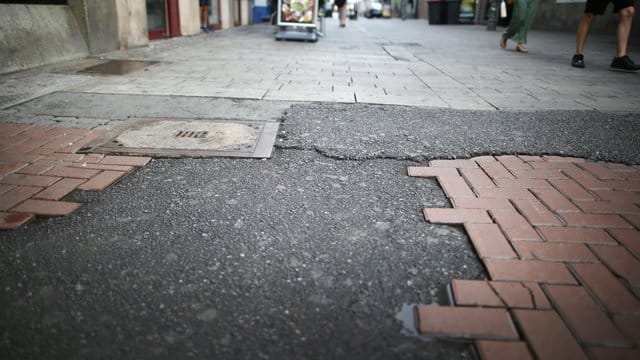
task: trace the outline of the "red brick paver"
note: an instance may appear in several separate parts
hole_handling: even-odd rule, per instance
[[[479,355],[482,360],[534,360],[528,349],[526,343],[519,341],[510,341],[512,342],[502,341],[480,340],[475,342]]]
[[[492,308],[462,307],[435,307],[423,305],[419,305],[418,309],[419,329],[421,333],[427,333],[433,335],[481,339],[517,339],[518,335],[507,311],[503,309]]]
[[[467,160],[431,162],[438,168],[420,167],[422,174],[436,174],[435,169],[448,169],[456,178],[457,185],[467,185],[474,195],[454,196],[454,191],[445,191],[454,209],[424,209],[426,220],[434,223],[463,224],[472,243],[488,272],[489,280],[452,280],[451,287],[455,307],[448,308],[419,306],[420,331],[426,334],[477,339],[475,343],[481,359],[529,358],[550,359],[640,359],[640,167],[553,156],[483,156]],[[504,325],[505,319],[515,319],[519,332],[512,341],[493,341],[499,327]],[[445,185],[441,175],[435,175],[443,186],[452,186],[451,182]],[[484,216],[488,211],[491,221],[486,222]],[[488,322],[481,326],[479,319]]]
[[[0,124],[0,182],[0,230],[16,229],[37,216],[58,216],[67,215],[78,209],[82,204],[59,201],[71,192],[77,189],[98,191],[104,189],[138,167],[144,165],[151,160],[146,157],[120,156],[105,156],[101,154],[79,154],[75,152],[106,132],[82,129],[11,124]]]

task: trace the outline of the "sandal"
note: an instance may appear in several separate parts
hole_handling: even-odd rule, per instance
[[[527,48],[523,47],[525,46],[521,44],[517,44],[516,47],[516,51],[519,52],[523,53],[527,53],[529,52]]]
[[[499,41],[499,46],[504,49],[505,47],[506,49],[507,41],[508,40],[505,35],[501,35],[500,42]]]

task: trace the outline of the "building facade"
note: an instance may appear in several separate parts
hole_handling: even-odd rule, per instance
[[[195,35],[201,31],[200,9],[199,0],[0,0],[0,74],[116,50],[144,46],[154,39]],[[221,29],[250,24],[253,0],[211,0],[209,11],[209,24],[211,29]]]

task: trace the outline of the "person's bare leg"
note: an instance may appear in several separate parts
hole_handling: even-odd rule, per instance
[[[635,8],[632,6],[619,10],[620,19],[617,30],[617,56],[620,57],[625,56],[627,51],[627,46],[630,33],[635,12]]]
[[[576,54],[583,54],[586,41],[589,30],[591,26],[595,20],[597,16],[596,14],[588,13],[584,13],[579,24],[577,32],[576,43]]]

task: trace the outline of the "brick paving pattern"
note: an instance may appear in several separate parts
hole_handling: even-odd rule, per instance
[[[70,214],[78,209],[82,204],[62,201],[63,198],[75,190],[100,191],[111,185],[138,167],[145,165],[151,159],[146,157],[114,156],[106,156],[99,154],[76,154],[77,151],[105,133],[101,131],[82,129],[13,124],[0,124],[0,229],[5,230],[18,228],[38,216],[62,216]]]
[[[454,305],[449,307],[417,306],[419,329],[422,334],[474,340],[481,359],[611,359],[640,359],[640,167],[553,156],[483,156],[467,160],[437,160],[424,167],[408,167],[408,175],[414,177],[436,177],[452,204],[452,209],[424,209],[425,219],[432,223],[463,225],[479,257],[487,269],[489,280],[452,280],[451,287]]]

